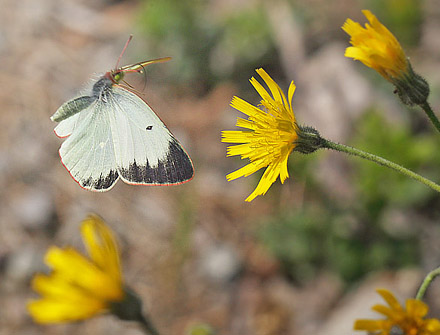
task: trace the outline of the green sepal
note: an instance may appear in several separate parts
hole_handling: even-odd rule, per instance
[[[323,148],[325,141],[320,135],[318,131],[312,127],[306,126],[297,126],[297,133],[298,137],[295,141],[295,148],[292,150],[298,152],[305,154],[309,154],[321,148]]]
[[[400,78],[392,78],[392,83],[395,85],[396,89],[395,93],[397,93],[399,97],[404,104],[409,106],[418,105],[422,105],[427,102],[430,91],[429,85],[425,79],[421,76],[414,72],[411,65],[408,60],[409,67],[408,71]]]
[[[110,308],[110,312],[122,320],[139,322],[145,330],[146,330],[152,335],[159,335],[159,333],[154,326],[147,316],[142,313],[142,302],[138,296],[130,289],[127,287],[124,288],[125,295],[123,300],[111,303]]]

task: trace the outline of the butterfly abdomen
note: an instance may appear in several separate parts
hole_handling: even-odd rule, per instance
[[[90,96],[80,96],[82,97],[75,98],[70,100],[65,103],[52,115],[51,120],[54,121],[59,122],[68,118],[83,110],[92,104],[91,103],[96,99]]]

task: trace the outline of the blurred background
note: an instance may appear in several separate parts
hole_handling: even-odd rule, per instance
[[[205,334],[258,335],[290,334],[307,335],[351,334],[354,319],[373,317],[370,307],[380,301],[375,288],[391,288],[401,301],[414,295],[425,273],[440,264],[440,198],[431,189],[376,165],[335,152],[319,152],[306,156],[294,152],[289,161],[290,180],[274,184],[266,195],[248,203],[243,202],[257,184],[262,172],[228,183],[224,175],[248,163],[237,158],[226,158],[226,144],[220,142],[221,130],[234,129],[239,112],[228,106],[234,94],[256,105],[260,99],[247,80],[262,66],[286,92],[291,79],[298,85],[293,104],[298,122],[315,127],[324,137],[376,153],[439,182],[440,157],[439,136],[420,109],[407,109],[393,94],[393,87],[372,70],[343,56],[350,39],[340,28],[348,17],[365,24],[361,9],[370,9],[398,37],[417,72],[426,77],[431,86],[430,103],[440,113],[440,8],[438,0],[307,0],[209,0],[94,1],[78,0],[0,0],[0,335],[21,334],[143,334],[136,324],[120,321],[109,315],[74,324],[44,326],[36,325],[25,311],[26,300],[37,297],[28,287],[34,272],[48,271],[42,260],[49,245],[72,245],[84,251],[79,232],[80,223],[90,211],[101,215],[118,235],[126,281],[143,299],[145,308],[162,334],[190,334],[204,325],[211,327]],[[57,153],[62,140],[56,137],[49,118],[62,103],[76,95],[93,74],[112,70],[129,34],[135,35],[120,65],[171,55],[173,61],[147,67],[147,78],[128,78],[188,151],[196,167],[193,181],[176,187],[129,186],[120,181],[111,191],[100,194],[81,190],[61,164]],[[440,316],[440,287],[435,282],[426,295],[433,316]]]

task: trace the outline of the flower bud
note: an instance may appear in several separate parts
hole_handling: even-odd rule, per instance
[[[427,102],[430,91],[429,85],[425,79],[421,76],[414,72],[410,64],[409,63],[408,71],[402,76],[397,78],[393,78],[392,81],[396,88],[395,93],[397,93],[399,97],[404,104],[409,106],[418,105],[422,105]]]

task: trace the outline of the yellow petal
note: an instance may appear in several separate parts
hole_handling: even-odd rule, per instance
[[[102,271],[111,276],[115,281],[120,282],[122,281],[121,276],[119,253],[114,236],[101,219],[95,215],[90,215],[82,222],[81,232],[87,249],[94,263],[102,269]]]
[[[392,318],[395,317],[396,313],[396,311],[390,308],[383,305],[374,305],[372,308],[372,310],[384,315],[388,317],[388,318]]]
[[[367,320],[361,319],[363,320],[356,320],[354,326],[354,330],[363,330],[369,332],[374,332],[378,330],[382,329],[382,321],[380,320]]]
[[[249,158],[254,152],[254,148],[248,143],[227,147],[227,157],[241,155],[243,160],[243,158]]]
[[[342,28],[348,35],[353,36],[359,33],[359,32],[363,30],[362,26],[357,22],[352,21],[354,20],[348,19],[347,19],[343,25]]]
[[[267,192],[270,187],[276,180],[280,172],[280,165],[277,163],[268,166],[265,171],[255,190],[244,200],[247,202],[249,202],[253,200],[256,196],[263,195]]]
[[[432,334],[436,334],[436,335],[440,334],[440,321],[437,319],[428,319],[424,322],[426,322],[425,329]]]
[[[253,77],[250,80],[251,83],[264,101],[268,101],[272,103],[273,99],[267,91],[261,84],[260,82]]]
[[[428,306],[423,302],[419,300],[413,299],[408,299],[406,302],[406,308],[407,312],[411,317],[416,318],[422,318],[427,315],[428,311]]]
[[[377,291],[393,310],[399,311],[403,311],[403,308],[391,292],[385,289],[379,289],[375,290]]]
[[[72,248],[60,249],[52,246],[46,254],[46,262],[52,267],[57,275],[63,277],[65,281],[84,289],[103,299],[116,300],[122,299],[123,294],[122,291],[121,284],[115,280],[112,276],[104,272],[94,264]]]
[[[237,121],[236,126],[239,127],[251,130],[255,130],[259,127],[258,126],[254,121],[242,119],[240,117]]]
[[[367,18],[371,25],[371,26],[374,30],[375,31],[379,33],[379,35],[385,34],[389,36],[390,33],[393,37],[394,37],[385,26],[381,23],[380,22],[372,12],[368,10],[362,10],[362,12],[366,18]]]
[[[82,304],[71,304],[70,302],[62,300],[45,299],[28,302],[27,308],[30,314],[37,323],[56,323],[81,320],[89,318],[103,311],[104,307],[102,303],[96,300],[87,300],[80,303]]]
[[[250,163],[237,170],[233,172],[228,174],[226,177],[228,181],[229,181],[242,177],[246,177],[254,173],[260,169],[261,168],[258,164],[254,163]]]
[[[96,299],[92,292],[89,291],[82,287],[76,285],[72,285],[73,282],[67,281],[65,277],[58,273],[52,273],[51,275],[47,275],[39,274],[34,277],[32,281],[32,288],[42,296],[47,297],[53,299],[64,300],[73,303],[79,304],[89,299]]]
[[[288,171],[287,166],[289,155],[286,155],[282,162],[280,164],[280,179],[281,183],[285,183],[284,182],[289,176],[289,175]]]
[[[289,111],[291,112],[293,119],[294,121],[295,119],[293,112],[292,101],[294,93],[295,93],[296,87],[294,83],[294,81],[291,81],[288,91],[288,97],[289,107]]]
[[[284,106],[288,105],[285,97],[283,92],[281,90],[278,85],[267,73],[264,69],[261,68],[256,70],[256,71],[261,77],[269,88],[272,94],[274,100],[279,102],[280,103],[286,105]]]
[[[344,56],[347,57],[353,58],[353,59],[362,61],[364,64],[370,67],[372,67],[373,63],[372,64],[370,56],[365,53],[364,50],[361,49],[356,47],[347,47],[345,51]]]
[[[238,97],[234,96],[232,100],[230,105],[234,108],[247,115],[250,116],[265,115],[266,113],[258,108],[250,104],[242,99]]]
[[[248,143],[249,136],[253,133],[249,131],[222,131],[222,142],[231,143],[244,143],[242,142]]]

